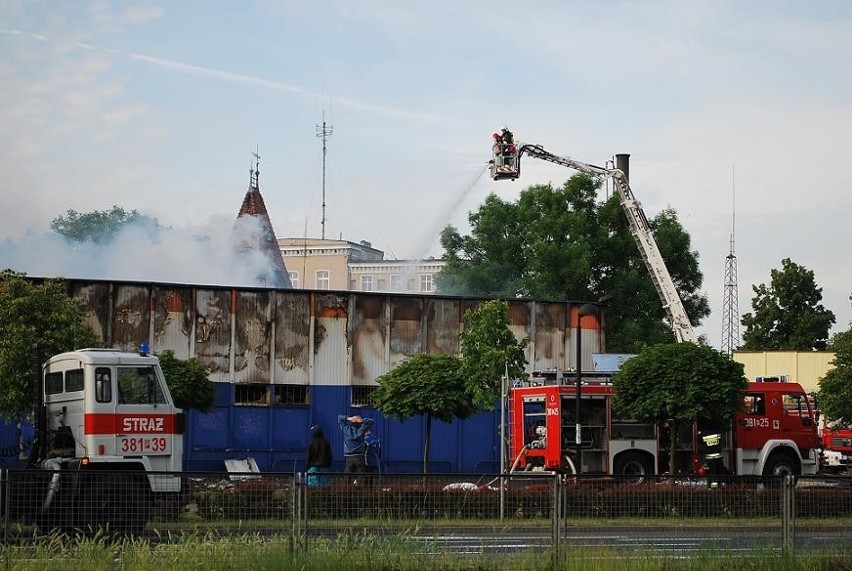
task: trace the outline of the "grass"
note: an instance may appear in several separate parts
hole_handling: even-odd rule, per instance
[[[58,537],[49,537],[26,547],[3,547],[3,558],[6,570],[65,570],[71,567],[93,571],[178,570],[182,571],[201,570],[342,570],[399,571],[411,569],[483,571],[591,570],[598,571],[629,569],[640,571],[718,571],[731,570],[812,571],[852,569],[852,555],[809,554],[796,557],[780,555],[776,552],[758,549],[748,553],[728,554],[707,550],[687,559],[649,553],[625,552],[603,548],[585,549],[564,549],[562,558],[556,563],[550,551],[494,554],[478,553],[464,554],[432,550],[428,544],[408,542],[398,537],[389,539],[368,535],[343,535],[334,539],[311,541],[310,550],[297,550],[287,538],[267,538],[257,535],[219,537],[208,535],[189,534],[161,542],[134,540],[112,541],[104,536],[80,540],[69,540]]]

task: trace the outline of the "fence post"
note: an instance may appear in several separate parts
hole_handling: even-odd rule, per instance
[[[785,475],[782,480],[781,492],[782,544],[782,550],[785,554],[792,555],[795,550],[795,492],[794,492],[796,481],[794,475]]]
[[[560,521],[562,500],[562,493],[561,478],[559,472],[553,472],[553,494],[551,510],[552,518],[552,568],[556,570],[559,566],[560,556]]]
[[[302,485],[302,475],[298,472],[294,472],[292,501],[293,509],[293,537],[292,541],[294,551],[298,549],[306,547],[307,538],[303,528],[303,509],[302,498],[303,494]],[[304,541],[305,545],[301,545]]]

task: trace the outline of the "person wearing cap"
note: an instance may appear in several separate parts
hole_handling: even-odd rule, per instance
[[[306,458],[307,484],[311,487],[327,485],[329,478],[323,474],[329,472],[333,459],[332,449],[329,441],[325,438],[323,428],[318,424],[312,426],[310,430],[312,435],[307,447]]]
[[[366,473],[365,455],[367,447],[365,440],[365,436],[373,424],[373,419],[357,416],[352,416],[338,415],[338,424],[343,434],[344,442],[345,473]]]

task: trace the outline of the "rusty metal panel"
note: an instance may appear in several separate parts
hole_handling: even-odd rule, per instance
[[[231,326],[230,299],[231,295],[229,290],[220,290],[198,289],[195,293],[195,327],[194,354],[207,368],[210,373],[210,380],[230,382]]]
[[[509,301],[508,306],[509,328],[519,341],[528,338],[532,341],[532,336],[534,329],[534,323],[532,317],[533,307],[533,303],[528,301],[523,302],[517,301]],[[528,363],[532,361],[531,354],[531,342],[524,353]]]
[[[386,353],[387,341],[387,327],[388,323],[386,307],[387,297],[382,295],[368,294],[353,294],[353,310],[349,319],[349,330],[352,353],[351,385],[373,385],[376,378],[388,370]]]
[[[173,350],[176,358],[184,360],[190,358],[191,334],[193,321],[192,316],[193,305],[192,300],[193,292],[190,287],[155,287],[153,293],[155,300],[152,317],[154,324],[153,330],[154,334],[151,340],[151,351],[158,353],[165,349]]]
[[[310,309],[310,292],[292,292],[278,291],[275,309],[275,335],[272,376],[274,383],[301,384],[308,384],[310,377],[310,354],[311,350],[310,335],[311,314]]]
[[[313,378],[310,384],[319,385],[349,386],[350,356],[348,337],[348,323],[350,296],[338,293],[316,294],[316,322],[314,336],[315,365]]]
[[[270,369],[271,325],[273,310],[272,305],[274,300],[272,290],[264,291],[236,291],[235,336],[233,349],[234,355],[234,370],[233,383],[271,383]]]
[[[393,368],[408,358],[424,351],[423,332],[424,299],[419,297],[406,297],[400,296],[391,298],[390,335],[389,345],[390,357],[389,367]]]
[[[426,349],[428,353],[439,354],[457,354],[460,350],[458,337],[461,330],[460,300],[453,299],[428,298],[426,302]]]
[[[148,287],[144,286],[116,284],[114,288],[113,335],[111,346],[126,351],[136,351],[142,341],[150,341],[149,335],[150,313],[150,293]]]
[[[568,308],[567,304],[555,302],[535,302],[535,333],[533,339],[534,355],[530,363],[532,371],[556,368],[565,369],[569,366],[566,354],[566,343],[571,337],[570,332],[566,331]]]
[[[111,338],[110,304],[112,285],[107,283],[95,283],[72,281],[69,285],[69,295],[80,300],[84,308],[84,321],[103,342],[108,343]]]

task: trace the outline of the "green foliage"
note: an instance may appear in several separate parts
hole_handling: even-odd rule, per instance
[[[376,406],[384,415],[402,421],[414,416],[425,415],[426,423],[426,436],[424,444],[424,472],[428,472],[431,426],[433,417],[448,423],[455,418],[464,419],[476,412],[478,408],[467,391],[462,369],[462,361],[459,357],[449,354],[429,354],[421,353],[410,358],[377,379],[379,385],[372,397]]]
[[[672,435],[680,424],[697,422],[705,428],[724,429],[729,427],[742,401],[742,392],[747,386],[742,364],[735,362],[728,356],[710,347],[687,342],[652,346],[625,362],[613,377],[613,407],[619,416],[657,424],[661,428],[668,423]],[[675,473],[676,444],[673,439],[669,442],[670,473]]]
[[[478,410],[467,393],[462,370],[462,361],[458,356],[447,354],[417,354],[378,378],[378,386],[372,397],[376,406],[384,415],[403,421],[413,416],[427,415],[449,423],[455,418],[465,419]]]
[[[165,350],[159,356],[160,363],[170,392],[176,405],[183,409],[196,409],[202,412],[206,412],[213,408],[215,402],[216,390],[215,382],[209,380],[209,372],[200,360],[194,357],[187,360],[181,360],[176,358],[173,350]]]
[[[529,342],[528,338],[519,341],[509,327],[509,307],[506,301],[492,300],[484,303],[477,308],[465,312],[465,329],[459,336],[463,361],[462,370],[467,390],[476,404],[486,408],[492,409],[501,396],[502,381],[507,371],[509,379],[526,377],[525,366],[527,362],[524,351]]]
[[[152,228],[158,227],[157,219],[141,214],[135,210],[127,211],[118,206],[114,205],[111,210],[97,210],[86,213],[79,213],[73,210],[68,210],[65,215],[54,218],[51,222],[51,229],[71,241],[78,242],[91,242],[97,244],[107,244],[124,228],[133,224],[144,224]]]
[[[826,418],[836,424],[845,427],[852,426],[852,330],[835,334],[829,345],[829,349],[834,351],[833,367],[819,382],[819,406]]]
[[[0,415],[6,418],[15,418],[20,414],[33,409],[33,383],[38,365],[34,345],[39,344],[43,359],[59,353],[85,347],[94,347],[100,345],[96,335],[85,323],[81,302],[67,295],[61,280],[55,279],[35,283],[27,279],[24,274],[5,269],[0,275]]]
[[[648,422],[661,423],[671,420],[679,422],[697,422],[718,428],[729,426],[741,402],[741,393],[747,386],[742,364],[735,362],[728,356],[708,346],[691,343],[653,345],[625,362],[613,377],[613,405],[620,415]]]
[[[617,196],[601,202],[597,198],[601,182],[584,174],[575,174],[560,188],[555,189],[550,185],[536,185],[523,190],[516,202],[506,202],[494,195],[488,196],[478,211],[468,214],[472,234],[463,237],[453,226],[446,227],[440,236],[447,264],[436,280],[441,293],[500,298],[529,297],[544,300],[608,300],[605,321],[609,351],[635,353],[645,346],[672,340],[672,333],[658,294],[642,259]],[[698,266],[698,254],[691,249],[690,237],[680,224],[674,211],[669,208],[650,221],[657,243],[692,322],[697,324],[710,313],[708,301],[700,291],[703,278]]]
[[[755,295],[752,299],[753,313],[743,314],[741,322],[746,329],[743,335],[744,350],[808,350],[825,347],[830,328],[835,322],[835,315],[821,305],[822,289],[816,285],[813,272],[787,259],[782,259],[782,270],[773,269],[769,286],[763,284],[752,286]]]

